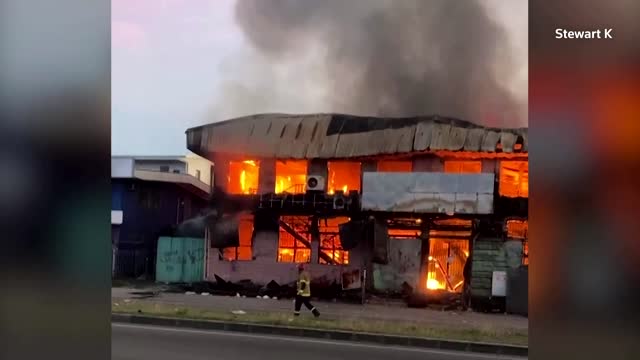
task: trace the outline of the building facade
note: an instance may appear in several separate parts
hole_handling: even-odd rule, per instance
[[[112,224],[113,276],[121,278],[137,278],[143,276],[151,279],[155,271],[155,263],[158,237],[162,235],[171,235],[174,226],[198,215],[207,208],[210,191],[210,161],[208,169],[201,166],[197,174],[201,174],[201,180],[194,176],[196,166],[190,166],[188,158],[179,156],[112,156]]]
[[[528,267],[527,219],[528,179],[527,130],[487,128],[459,120],[435,117],[389,119],[332,114],[299,115],[261,114],[212,124],[187,130],[188,149],[214,162],[214,185],[232,196],[255,199],[252,208],[241,216],[238,223],[239,241],[231,247],[217,240],[213,232],[209,233],[205,275],[208,280],[218,277],[228,281],[250,280],[258,285],[275,281],[283,285],[295,280],[297,263],[308,263],[315,285],[349,287],[351,274],[366,275],[364,284],[368,290],[381,292],[468,293],[478,301],[506,296],[496,276],[508,277],[510,273]]]

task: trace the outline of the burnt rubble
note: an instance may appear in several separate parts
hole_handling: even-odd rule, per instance
[[[183,283],[179,284],[171,284],[164,291],[170,293],[181,293],[208,294],[216,296],[238,296],[250,298],[261,297],[265,297],[281,299],[291,299],[295,297],[296,293],[296,286],[295,282],[284,284],[280,284],[273,280],[265,285],[256,284],[249,279],[241,280],[237,282],[226,281],[215,274],[215,281],[206,281],[187,284]],[[360,290],[354,291],[343,291],[341,285],[335,282],[319,282],[314,285],[313,298],[330,301],[335,301],[339,300],[347,302],[360,302],[361,298]]]

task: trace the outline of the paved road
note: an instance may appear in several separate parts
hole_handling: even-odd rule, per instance
[[[319,360],[334,359],[355,360],[359,359],[376,360],[402,359],[407,360],[475,360],[498,359],[523,359],[421,349],[382,346],[301,338],[254,335],[239,333],[206,331],[112,323],[112,360],[169,360],[197,360],[201,359],[212,360],[257,360],[268,359],[291,360]]]

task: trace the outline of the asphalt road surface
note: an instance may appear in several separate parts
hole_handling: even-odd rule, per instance
[[[487,355],[412,348],[383,346],[336,341],[289,337],[266,336],[241,333],[208,331],[112,323],[112,359],[117,360],[169,360],[194,360],[199,359],[214,360],[265,360],[269,359],[288,360],[362,360],[394,359],[411,360],[475,360],[498,359],[523,359]]]

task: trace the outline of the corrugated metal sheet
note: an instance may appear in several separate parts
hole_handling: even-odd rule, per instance
[[[225,153],[240,154],[258,157],[269,157],[299,159],[321,158],[326,159],[360,157],[430,150],[469,151],[496,152],[499,143],[502,147],[502,151],[508,153],[514,152],[514,144],[523,143],[522,151],[526,152],[528,148],[527,129],[503,129],[487,128],[459,120],[441,118],[436,116],[392,119],[386,118],[348,116],[339,114],[322,114],[300,115],[278,114],[259,114],[193,128],[186,131],[189,150],[204,156],[210,153]]]
[[[156,281],[160,282],[173,283],[184,282],[189,283],[202,281],[204,273],[204,239],[196,238],[182,238],[160,237],[158,240],[156,268]]]
[[[488,214],[493,212],[494,175],[489,173],[481,174],[414,173],[388,173],[366,172],[363,175],[362,200],[362,208],[366,210],[381,211],[431,213]]]

